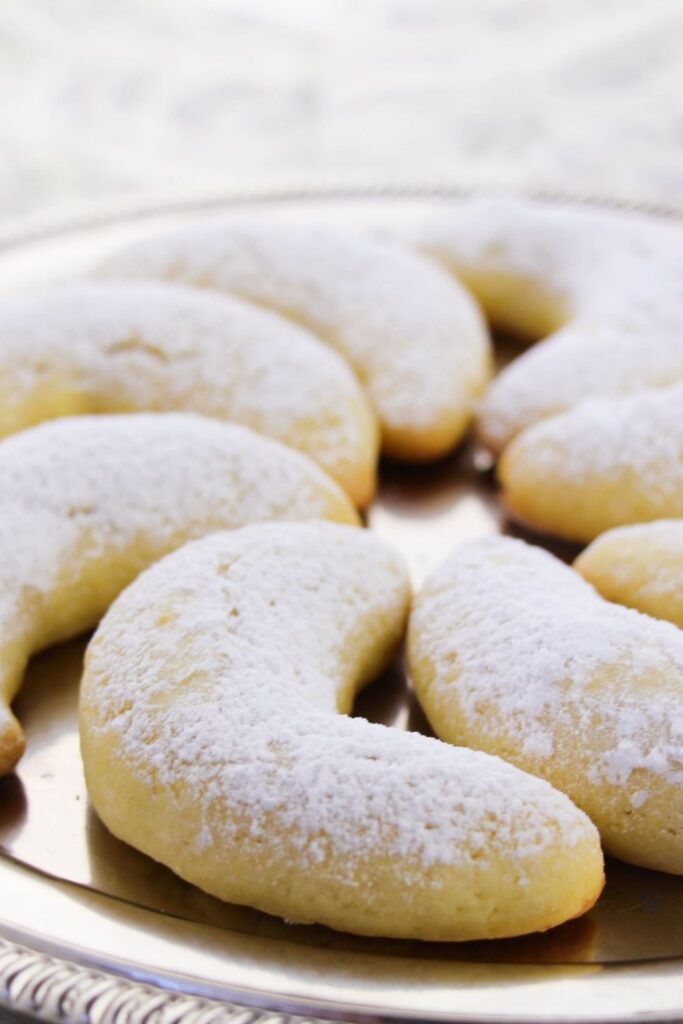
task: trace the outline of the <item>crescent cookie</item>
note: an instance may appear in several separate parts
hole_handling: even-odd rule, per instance
[[[673,520],[661,520],[640,525],[615,528],[598,537],[574,562],[574,568],[608,600],[629,606],[654,617],[669,620],[683,630],[683,519]]]
[[[683,633],[672,625],[606,602],[578,574],[545,551],[508,538],[495,537],[460,547],[427,581],[414,606],[409,629],[409,663],[416,692],[436,733],[445,740],[496,754],[564,791],[597,825],[607,852],[636,865],[683,874]]]
[[[468,202],[423,228],[417,243],[461,278],[479,300],[493,326],[534,341],[547,338],[505,368],[488,389],[478,408],[478,432],[486,445],[498,454],[521,429],[543,418],[565,410],[590,396],[616,396],[683,381],[683,236],[677,227],[613,212],[565,209],[533,201],[492,199]]]
[[[118,598],[100,625],[88,650],[80,707],[81,741],[89,793],[99,815],[112,832],[213,895],[301,922],[316,922],[355,933],[440,940],[501,936],[545,929],[588,908],[602,888],[602,858],[596,831],[586,817],[557,791],[493,757],[450,747],[433,739],[348,717],[355,691],[387,665],[401,637],[410,599],[403,560],[371,533],[322,523],[257,525],[195,541],[150,568]]]
[[[232,293],[285,314],[311,329],[349,361],[369,394],[380,421],[385,454],[409,461],[434,459],[446,453],[461,439],[470,421],[473,404],[490,375],[490,346],[483,320],[471,296],[436,265],[413,251],[367,237],[321,226],[251,221],[200,225],[136,243],[110,258],[101,271],[105,276],[172,279]]]
[[[64,418],[26,431],[0,442],[0,776],[12,770],[24,749],[24,734],[8,707],[20,686],[30,655],[93,627],[118,593],[146,566],[188,540],[213,531],[263,519],[324,517],[346,523],[358,523],[357,515],[344,492],[305,456],[244,429],[186,413]]]
[[[341,484],[359,507],[369,503],[374,492],[378,442],[376,422],[361,388],[345,363],[310,334],[280,317],[231,298],[167,284],[129,283],[68,285],[33,294],[3,299],[0,305],[0,437],[62,414],[186,410],[237,422],[298,449],[314,459]]]
[[[593,399],[525,430],[506,448],[497,467],[506,506],[513,516],[532,528],[584,543],[613,527],[663,518],[683,518],[683,384],[672,388],[644,392],[621,399]]]

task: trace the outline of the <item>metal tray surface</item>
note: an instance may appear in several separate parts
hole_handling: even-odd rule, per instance
[[[173,1020],[234,1019],[244,1023],[289,1014],[344,1020],[592,1021],[683,1020],[683,879],[608,862],[606,890],[592,913],[545,934],[505,941],[441,944],[358,938],[319,927],[292,925],[250,909],[221,903],[175,877],[171,872],[110,836],[89,806],[80,763],[75,710],[85,639],[53,649],[34,659],[16,706],[28,736],[28,750],[16,774],[0,782],[0,1002],[52,1020],[146,1020],[152,1011]],[[126,240],[173,224],[249,211],[256,216],[317,219],[385,231],[406,231],[418,219],[460,199],[457,189],[386,190],[381,194],[360,190],[203,198],[142,210],[115,212],[41,230],[0,243],[0,286],[5,292],[87,272],[103,253]],[[369,525],[405,552],[416,584],[460,540],[490,532],[513,532],[496,500],[495,484],[480,454],[467,444],[446,461],[417,468],[383,465],[379,496],[369,515]],[[398,728],[428,731],[400,662],[359,697],[354,713]],[[509,342],[501,346],[502,361],[515,353]],[[556,553],[571,558],[574,549],[555,546]]]

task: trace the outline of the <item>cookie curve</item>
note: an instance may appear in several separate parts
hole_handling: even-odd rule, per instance
[[[379,417],[384,454],[407,461],[425,461],[443,456],[461,440],[470,422],[473,406],[491,374],[490,344],[484,321],[471,295],[433,262],[407,247],[361,234],[317,224],[270,222],[241,217],[219,224],[192,226],[135,243],[111,255],[101,266],[97,276],[136,277],[161,277],[224,290],[269,307],[307,326],[347,359],[366,388]]]
[[[683,629],[683,518],[655,520],[648,523],[617,527],[598,536],[574,561],[573,566],[605,599],[630,607],[659,619],[664,619]]]
[[[511,516],[532,529],[585,544],[611,528],[665,518],[683,518],[683,383],[669,388],[641,391],[626,397],[591,399],[525,429],[506,447],[496,467],[504,504]]]
[[[305,452],[342,485],[359,508],[368,504],[374,494],[379,441],[378,426],[362,389],[344,361],[309,332],[274,313],[235,298],[165,282],[82,282],[63,284],[4,298],[0,306],[0,437],[58,415],[160,411],[188,411],[235,422]]]
[[[462,279],[498,327],[537,343],[501,371],[477,405],[477,431],[482,444],[498,455],[520,431],[591,396],[625,395],[647,387],[665,387],[683,380],[683,312],[681,271],[683,248],[680,232],[668,225],[605,210],[563,209],[556,204],[527,199],[483,198],[461,203],[457,209],[428,223],[414,233],[413,242]]]
[[[186,413],[154,413],[129,415],[64,418],[45,423],[0,442],[0,744],[0,776],[12,770],[24,750],[25,738],[9,706],[20,686],[30,654],[91,628],[119,591],[150,562],[197,535],[267,517],[329,517],[358,526],[359,518],[344,491],[306,456],[241,427]]]
[[[636,865],[683,875],[683,695],[679,686],[683,667],[683,633],[672,625],[605,601],[579,574],[547,552],[510,538],[494,537],[461,545],[429,578],[414,603],[409,627],[408,656],[415,692],[438,736],[495,754],[548,781],[570,796],[597,825],[607,852]]]
[[[300,921],[314,921],[356,933],[440,940],[514,934],[545,928],[584,911],[603,887],[602,856],[594,827],[565,797],[494,758],[452,748],[433,739],[346,717],[355,691],[387,662],[400,640],[409,601],[409,585],[402,559],[372,533],[324,523],[255,525],[188,544],[141,575],[112,605],[90,644],[81,694],[81,739],[90,797],[109,830],[212,894]],[[469,827],[472,857],[461,845]]]

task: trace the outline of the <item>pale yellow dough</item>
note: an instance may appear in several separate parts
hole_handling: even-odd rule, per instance
[[[379,438],[375,417],[360,386],[345,362],[310,333],[275,314],[230,297],[166,283],[71,284],[4,299],[0,302],[0,437],[54,417],[90,413],[190,411],[240,424],[296,448],[315,460],[342,485],[357,506],[364,507],[374,494]]]
[[[24,749],[24,735],[9,706],[21,683],[27,662],[33,652],[92,628],[118,593],[145,567],[188,540],[216,530],[266,519],[327,518],[351,524],[359,520],[345,493],[307,457],[243,428],[181,413],[67,418],[47,423],[0,442],[0,776],[12,770]]]
[[[658,521],[613,529],[598,537],[575,561],[574,568],[607,599],[669,621],[683,629],[683,519]]]
[[[200,224],[162,236],[144,239],[115,254],[101,267],[100,276],[124,278],[158,278],[179,281],[231,293],[275,310],[305,325],[347,359],[368,393],[380,421],[383,451],[393,457],[411,462],[444,456],[462,437],[470,424],[474,403],[490,377],[490,345],[483,319],[471,295],[432,261],[408,249],[358,234],[313,224],[241,219],[220,223]]]
[[[607,853],[638,865],[683,875],[683,633],[673,625],[605,601],[577,573],[543,550],[508,538],[496,536],[461,546],[431,575],[415,602],[409,629],[409,663],[416,692],[437,735],[451,742],[496,754],[549,782],[570,796],[597,824]]]
[[[521,432],[504,452],[497,466],[506,508],[518,520],[535,529],[585,544],[610,528],[665,518],[683,518],[683,384],[670,388],[644,392],[618,399],[592,399],[562,414],[547,419]]]
[[[570,408],[589,397],[619,396],[683,381],[683,234],[678,226],[623,213],[501,197],[454,204],[453,212],[441,213],[418,232],[417,243],[462,279],[481,303],[493,326],[538,343],[510,364],[495,379],[478,405],[477,426],[482,441],[497,454],[523,429],[540,420]]]
[[[97,812],[112,832],[215,896],[297,920],[364,934],[439,940],[495,937],[546,929],[589,908],[604,883],[602,857],[595,827],[561,793],[495,758],[444,744],[436,740],[347,717],[356,690],[385,667],[401,638],[411,593],[402,559],[371,533],[322,523],[257,525],[192,542],[145,572],[113,603],[88,649],[80,706],[81,741],[89,792]]]

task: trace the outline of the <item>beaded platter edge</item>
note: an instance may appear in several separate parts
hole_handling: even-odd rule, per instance
[[[220,1024],[317,1024],[317,1019],[273,1012],[166,990],[151,984],[136,982],[98,970],[86,968],[8,941],[0,937],[0,1007],[57,1024],[74,1021],[86,1024]]]

